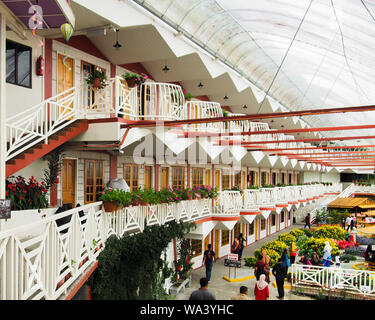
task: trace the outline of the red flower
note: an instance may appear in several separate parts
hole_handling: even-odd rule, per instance
[[[23,196],[20,196],[20,199],[23,200]]]
[[[181,272],[182,268],[181,265],[180,267],[179,265],[178,270],[180,270]]]

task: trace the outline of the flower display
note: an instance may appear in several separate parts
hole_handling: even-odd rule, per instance
[[[47,208],[48,206],[47,189],[44,182],[39,183],[33,176],[29,178],[28,183],[25,178],[21,176],[15,177],[10,177],[10,179],[6,181],[6,198],[11,200],[11,210],[17,210],[38,209]]]
[[[140,74],[139,74],[134,71],[130,71],[132,72],[125,72],[122,76],[123,79],[128,82],[133,82],[138,86],[139,86],[145,82],[149,78],[146,74],[141,72]]]

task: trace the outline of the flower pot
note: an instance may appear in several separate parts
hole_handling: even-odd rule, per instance
[[[94,88],[98,88],[101,87],[101,83],[100,78],[95,78],[93,81],[93,86]]]
[[[136,79],[134,78],[130,79],[127,79],[126,81],[128,85],[129,88],[132,88],[136,86]]]
[[[104,211],[107,212],[113,212],[117,210],[121,209],[121,206],[118,206],[113,203],[109,201],[103,201]]]

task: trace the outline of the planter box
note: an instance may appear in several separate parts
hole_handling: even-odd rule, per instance
[[[184,280],[183,282],[179,283],[178,284],[180,285],[174,284],[169,288],[169,294],[171,294],[175,295],[179,294],[179,293],[184,291],[186,287],[190,287],[191,283],[191,275],[190,277]]]

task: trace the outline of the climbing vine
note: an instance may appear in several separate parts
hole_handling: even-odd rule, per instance
[[[109,238],[106,242],[104,250],[98,255],[98,267],[89,279],[89,283],[92,288],[92,299],[115,300],[152,300],[165,298],[166,293],[163,287],[164,281],[172,275],[173,270],[168,267],[165,258],[165,250],[173,238],[182,239],[184,235],[195,227],[194,223],[172,221],[160,226],[147,226],[142,232],[131,235],[126,235],[120,238],[113,236]]]

